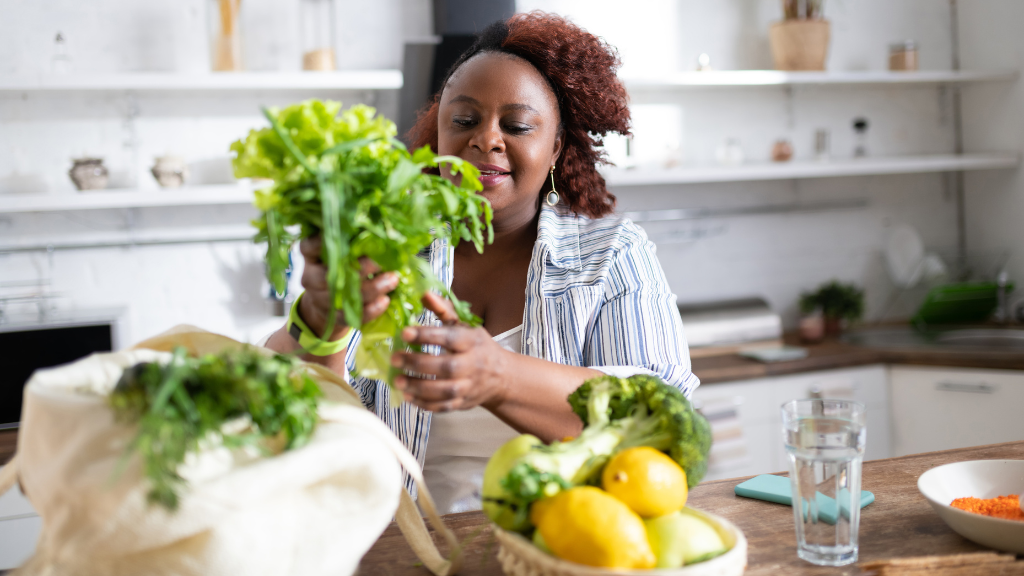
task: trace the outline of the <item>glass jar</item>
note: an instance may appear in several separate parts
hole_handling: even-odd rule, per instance
[[[210,31],[211,70],[216,71],[243,71],[240,7],[241,0],[208,0],[208,10]]]
[[[918,70],[918,51],[916,42],[908,40],[903,42],[890,44],[889,66],[889,70],[894,71],[914,71]]]
[[[335,15],[334,0],[300,0],[300,17],[301,27],[300,34],[303,56],[303,70],[316,71],[332,71],[336,69],[335,46]]]

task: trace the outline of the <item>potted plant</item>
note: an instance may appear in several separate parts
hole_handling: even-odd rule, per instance
[[[863,290],[852,284],[844,284],[834,280],[820,286],[817,291],[801,294],[800,301],[800,308],[805,315],[820,309],[820,314],[824,319],[824,334],[839,334],[842,321],[855,321],[863,315],[864,299]]]
[[[784,20],[772,24],[769,33],[769,39],[776,70],[791,71],[824,70],[827,56],[830,36],[830,26],[828,21],[822,18],[822,5],[824,0],[782,0],[783,6]]]

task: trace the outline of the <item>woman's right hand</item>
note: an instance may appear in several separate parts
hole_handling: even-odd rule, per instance
[[[327,270],[321,258],[321,249],[322,243],[319,235],[300,241],[300,250],[304,259],[304,267],[301,282],[305,290],[299,305],[299,313],[302,319],[313,332],[322,337],[330,310],[330,298],[326,274]],[[361,292],[363,300],[363,324],[380,316],[388,307],[391,299],[386,295],[397,287],[399,277],[393,272],[380,273],[380,267],[368,258],[364,257],[360,259],[361,265]],[[348,331],[343,312],[338,310],[336,314],[335,326],[328,340],[333,341],[342,338]]]

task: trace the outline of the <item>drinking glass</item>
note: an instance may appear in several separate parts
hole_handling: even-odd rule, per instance
[[[783,436],[790,464],[793,508],[799,557],[814,564],[828,566],[841,566],[856,562],[858,554],[858,533],[860,514],[861,472],[865,441],[865,407],[858,402],[828,399],[792,400],[782,406]]]

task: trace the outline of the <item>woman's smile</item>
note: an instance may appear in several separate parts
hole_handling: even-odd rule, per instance
[[[480,171],[480,175],[479,179],[485,190],[489,188],[494,188],[506,182],[511,179],[511,170],[492,164],[474,164]]]

